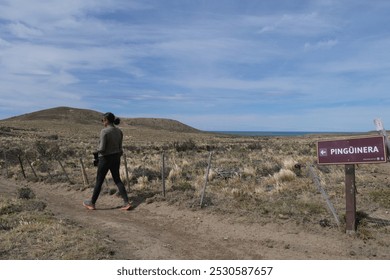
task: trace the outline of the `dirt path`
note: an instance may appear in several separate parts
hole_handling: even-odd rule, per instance
[[[139,205],[132,211],[124,212],[114,208],[120,203],[120,199],[114,196],[103,195],[99,199],[96,211],[89,211],[83,208],[82,200],[90,196],[90,191],[81,192],[64,190],[60,185],[51,186],[40,183],[29,183],[28,185],[36,194],[38,198],[46,202],[49,210],[59,217],[72,220],[86,227],[92,227],[100,231],[111,240],[118,259],[298,259],[390,259],[390,254],[386,249],[347,235],[336,229],[322,228],[316,225],[309,229],[305,230],[301,227],[287,222],[283,224],[267,224],[240,222],[232,217],[211,214],[200,210],[195,211],[179,209],[164,202],[143,203]],[[0,195],[14,195],[19,186],[13,181],[1,179],[0,184]]]

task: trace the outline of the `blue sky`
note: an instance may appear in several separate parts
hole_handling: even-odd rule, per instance
[[[174,119],[203,130],[325,131],[368,131],[374,129],[373,119],[381,118],[386,129],[390,129],[390,0],[320,0],[316,1],[288,0],[69,0],[0,0],[0,119],[47,108],[63,106],[91,109],[103,112],[110,111],[121,117],[158,117]]]

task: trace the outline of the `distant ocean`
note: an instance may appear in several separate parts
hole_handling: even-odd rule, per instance
[[[211,131],[209,132],[215,133],[232,135],[243,136],[292,136],[290,137],[297,136],[301,136],[314,134],[328,134],[326,135],[333,134],[341,135],[346,134],[358,134],[361,132],[323,132],[297,131]]]

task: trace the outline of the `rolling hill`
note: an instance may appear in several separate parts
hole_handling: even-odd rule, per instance
[[[9,118],[3,121],[19,121],[23,122],[28,121],[54,121],[75,123],[89,125],[87,124],[95,125],[100,123],[103,113],[92,110],[67,107],[56,107],[54,108],[46,109]],[[199,132],[201,131],[175,120],[159,118],[121,118],[121,126],[125,125],[143,128],[181,132]]]

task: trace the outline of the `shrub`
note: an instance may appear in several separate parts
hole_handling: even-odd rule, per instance
[[[174,149],[175,148],[177,152],[181,152],[194,150],[196,149],[196,145],[194,141],[191,139],[189,139],[183,142],[176,142],[176,140],[173,144]]]
[[[292,171],[287,169],[282,168],[279,172],[274,174],[273,176],[277,182],[281,183],[282,182],[288,182],[294,180],[296,178],[296,174]]]
[[[40,157],[47,159],[55,159],[59,156],[61,152],[59,147],[57,143],[50,142],[44,141],[36,141],[35,146],[38,153]]]
[[[30,188],[26,187],[21,187],[23,188],[18,189],[18,196],[16,196],[20,199],[31,199],[35,198],[35,194],[34,193]]]

